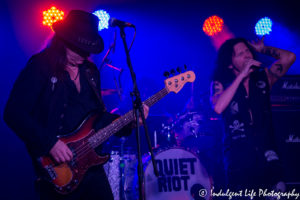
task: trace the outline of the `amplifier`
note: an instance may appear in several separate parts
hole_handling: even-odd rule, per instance
[[[300,164],[299,160],[300,150],[300,110],[292,109],[288,110],[280,109],[273,109],[272,116],[273,120],[273,124],[278,150],[279,157],[283,165],[285,177],[286,182],[300,182]]]
[[[299,106],[300,104],[300,75],[285,75],[274,84],[272,88],[271,95],[271,104],[274,105],[287,105],[294,106],[292,105]]]

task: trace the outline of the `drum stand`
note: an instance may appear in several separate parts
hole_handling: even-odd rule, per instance
[[[124,144],[126,139],[123,137],[121,138],[120,153],[120,161],[119,165],[120,173],[120,180],[119,189],[120,193],[119,191],[119,196],[120,200],[121,200],[125,199],[124,188],[125,177],[124,170],[125,166],[124,155]]]
[[[120,26],[120,33],[124,46],[127,59],[127,64],[130,70],[131,76],[133,83],[133,92],[130,93],[133,103],[133,109],[135,114],[136,120],[136,135],[138,154],[138,167],[139,189],[139,199],[141,200],[145,199],[144,195],[143,194],[143,181],[144,177],[142,161],[141,150],[139,122],[139,117],[141,114],[142,121],[144,126],[146,138],[153,165],[154,172],[156,176],[157,177],[158,177],[158,173],[157,166],[155,161],[151,143],[150,138],[148,133],[148,129],[145,118],[144,113],[142,102],[140,97],[140,93],[137,86],[136,80],[136,76],[134,71],[132,65],[129,53],[129,50],[126,41],[126,37],[125,33],[124,28],[123,26]]]

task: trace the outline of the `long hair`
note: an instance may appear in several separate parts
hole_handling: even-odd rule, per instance
[[[45,53],[46,55],[53,72],[58,76],[61,77],[67,63],[66,46],[65,42],[55,34],[49,43],[46,49],[45,48]]]
[[[239,43],[241,42],[245,44],[248,47],[251,52],[253,56],[255,56],[254,52],[250,45],[248,43],[244,38],[235,38],[227,40],[223,43],[218,52],[217,60],[216,63],[216,67],[213,74],[212,80],[216,80],[220,82],[224,85],[229,84],[234,80],[235,76],[232,69],[228,68],[232,63],[232,57],[234,54],[234,46]]]

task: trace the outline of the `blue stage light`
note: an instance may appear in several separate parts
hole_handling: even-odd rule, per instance
[[[95,15],[99,18],[99,22],[98,29],[100,31],[103,29],[108,29],[110,16],[106,11],[102,10],[98,10],[92,13]]]
[[[267,35],[269,35],[272,30],[272,22],[270,18],[266,17],[263,18],[262,18],[256,23],[255,27],[256,35],[262,36]]]

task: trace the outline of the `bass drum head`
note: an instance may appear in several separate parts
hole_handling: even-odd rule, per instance
[[[157,153],[155,157],[159,173],[159,177],[155,176],[151,159],[148,161],[145,172],[144,189],[146,200],[166,200],[170,199],[175,200],[182,200],[203,199],[207,200],[210,199],[210,193],[212,186],[211,180],[208,174],[198,158],[195,154],[191,152],[181,148],[171,148]]]

